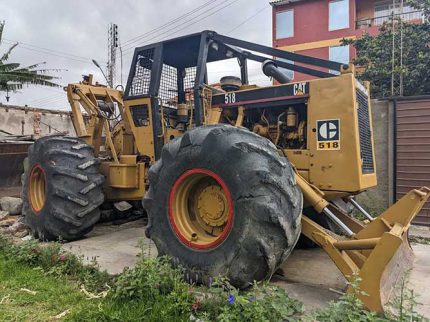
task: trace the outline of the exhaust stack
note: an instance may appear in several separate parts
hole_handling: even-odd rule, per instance
[[[264,74],[269,77],[272,77],[276,80],[281,84],[285,84],[291,82],[291,79],[285,74],[281,71],[275,62],[275,61],[271,60],[267,60],[262,63],[262,69]]]

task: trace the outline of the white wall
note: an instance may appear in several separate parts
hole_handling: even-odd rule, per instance
[[[6,105],[0,105],[0,130],[16,135],[32,135],[36,134],[43,135],[59,132],[68,132],[69,135],[75,135],[70,112],[47,110],[28,107],[22,107]],[[37,115],[40,115],[40,122],[37,121]]]

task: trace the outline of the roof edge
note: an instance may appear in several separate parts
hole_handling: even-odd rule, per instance
[[[270,2],[270,5],[274,7],[286,4],[290,4],[291,3],[303,1],[304,0],[274,0]]]

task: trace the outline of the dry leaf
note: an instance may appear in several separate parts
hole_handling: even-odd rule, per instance
[[[27,293],[28,293],[32,295],[36,295],[37,293],[38,292],[34,291],[24,288],[22,288],[19,290]]]
[[[61,319],[65,316],[70,313],[70,309],[68,309],[63,312],[53,317],[52,319],[57,320]]]
[[[0,300],[0,306],[2,304],[6,304],[6,303],[10,296],[10,294],[5,296]]]

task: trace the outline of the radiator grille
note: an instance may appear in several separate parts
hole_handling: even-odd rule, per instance
[[[360,138],[360,147],[362,163],[362,171],[364,174],[373,173],[374,171],[374,164],[373,155],[372,140],[370,124],[370,117],[369,112],[368,97],[358,89],[356,91],[357,94],[358,110],[359,134]]]

